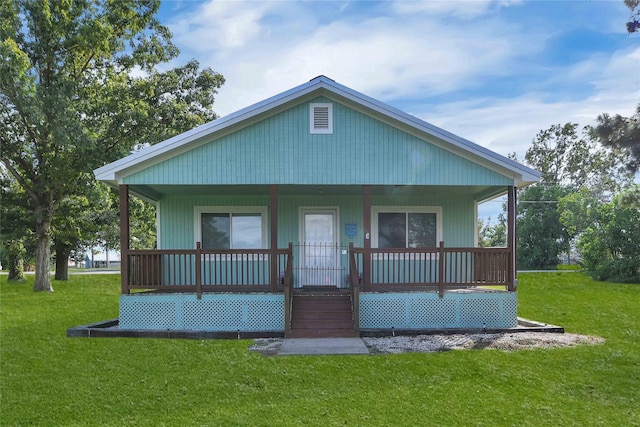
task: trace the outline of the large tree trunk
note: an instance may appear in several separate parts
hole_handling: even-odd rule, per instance
[[[69,245],[62,242],[56,241],[55,245],[56,263],[55,275],[54,279],[64,281],[68,280],[68,262],[72,247]]]
[[[50,276],[50,267],[51,247],[50,232],[51,220],[50,209],[36,209],[36,231],[35,272],[35,280],[33,290],[40,291],[53,292]]]

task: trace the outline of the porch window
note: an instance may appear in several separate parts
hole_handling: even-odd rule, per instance
[[[260,249],[265,248],[266,236],[266,208],[235,208],[198,207],[196,211],[196,230],[195,235],[196,241],[200,241],[203,249]]]
[[[382,248],[435,248],[441,239],[441,207],[374,207],[372,211],[373,247]]]

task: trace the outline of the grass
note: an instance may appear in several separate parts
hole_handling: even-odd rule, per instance
[[[557,270],[574,270],[572,271],[582,270],[582,266],[577,264],[561,264],[557,265]]]
[[[67,283],[55,283],[53,294],[31,292],[33,276],[23,284],[7,284],[6,277],[0,278],[0,351],[0,425],[79,426],[162,426],[379,425],[505,426],[570,425],[640,425],[640,286],[593,282],[581,273],[520,274],[519,296],[521,316],[564,326],[568,332],[599,335],[607,339],[604,345],[557,349],[530,350],[508,353],[492,350],[372,356],[316,356],[266,357],[247,351],[250,340],[177,340],[110,338],[94,339],[65,337],[67,327],[118,317],[118,275],[72,276]]]

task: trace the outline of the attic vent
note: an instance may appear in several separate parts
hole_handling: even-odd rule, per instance
[[[310,105],[310,133],[315,134],[333,134],[332,104],[328,103],[314,103]]]

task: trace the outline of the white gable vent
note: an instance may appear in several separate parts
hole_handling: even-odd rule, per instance
[[[333,129],[332,104],[328,103],[312,103],[310,106],[310,133],[315,134],[333,134]]]

